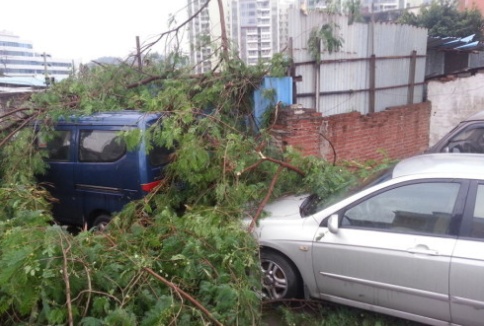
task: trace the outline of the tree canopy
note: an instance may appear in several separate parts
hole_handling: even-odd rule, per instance
[[[453,1],[442,0],[440,1],[432,1],[428,6],[422,6],[420,12],[416,14],[406,11],[398,20],[399,23],[409,24],[415,26],[427,28],[430,36],[451,37],[466,37],[476,33],[476,40],[482,40],[483,36],[484,20],[480,11],[476,8],[460,11],[457,6],[457,2]]]

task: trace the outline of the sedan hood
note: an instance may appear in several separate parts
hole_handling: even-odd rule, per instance
[[[271,219],[275,218],[279,220],[294,219],[301,219],[299,208],[302,203],[309,195],[307,193],[302,195],[289,195],[278,199],[265,206],[264,211],[268,214],[262,219]]]
[[[278,199],[265,206],[264,213],[257,222],[257,227],[253,229],[253,234],[258,240],[260,245],[264,246],[277,240],[280,243],[290,242],[311,241],[319,224],[312,218],[302,218],[299,211],[299,208],[303,202],[309,195],[304,193],[303,195],[289,195]],[[275,244],[273,248],[279,247]]]

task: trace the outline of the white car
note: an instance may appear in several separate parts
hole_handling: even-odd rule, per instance
[[[293,196],[282,199],[266,206],[269,217],[261,219],[254,233],[260,244],[264,294],[271,299],[302,297],[326,300],[433,325],[484,325],[484,156],[477,154],[452,154],[441,153],[416,156],[399,162],[387,176],[379,179],[377,183],[330,206],[319,205],[316,199]],[[299,209],[304,201],[303,208],[311,206],[313,210]]]

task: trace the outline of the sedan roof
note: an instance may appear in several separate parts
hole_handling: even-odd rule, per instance
[[[479,175],[484,175],[484,155],[480,154],[448,153],[434,153],[432,154],[425,154],[412,157],[402,160],[394,167],[393,174],[393,178],[404,176],[420,174],[449,174],[449,176],[456,176],[460,174],[465,175],[475,175],[476,177]]]

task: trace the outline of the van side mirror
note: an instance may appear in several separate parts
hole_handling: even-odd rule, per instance
[[[328,221],[328,228],[331,233],[335,234],[338,232],[339,226],[339,218],[338,214],[335,214],[331,215]]]

